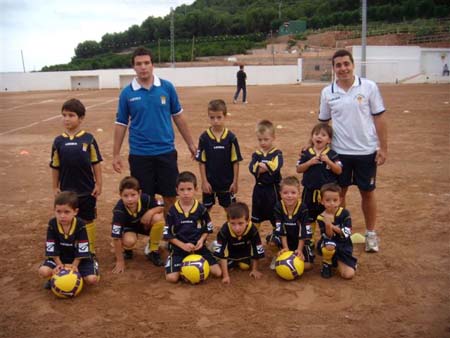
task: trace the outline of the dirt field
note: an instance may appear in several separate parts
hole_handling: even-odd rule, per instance
[[[117,186],[121,176],[113,172],[111,164],[113,124],[119,90],[0,94],[0,172],[2,192],[0,199],[1,212],[0,257],[0,337],[170,337],[260,337],[411,337],[430,338],[450,337],[450,232],[449,227],[450,175],[450,85],[445,85],[380,86],[388,111],[389,133],[389,153],[387,163],[379,169],[377,194],[379,203],[378,231],[382,239],[379,254],[366,254],[360,244],[354,248],[360,265],[353,280],[345,281],[336,276],[329,280],[320,278],[319,260],[314,269],[293,282],[282,281],[268,268],[270,257],[262,262],[263,279],[255,281],[246,272],[232,271],[232,285],[225,286],[218,280],[211,279],[202,285],[192,286],[182,283],[171,285],[165,282],[163,268],[155,268],[143,255],[143,238],[134,260],[127,263],[127,270],[121,275],[111,274],[114,256],[110,251],[110,230],[111,210],[118,197]],[[43,288],[36,271],[43,258],[46,224],[52,213],[51,175],[48,165],[52,141],[62,130],[58,116],[62,101],[72,97],[79,97],[88,107],[84,128],[95,134],[104,157],[104,189],[98,203],[98,254],[102,277],[98,287],[86,287],[77,299],[59,300]],[[207,127],[206,104],[211,98],[224,98],[230,101],[228,127],[237,134],[244,158],[241,168],[239,199],[250,203],[253,180],[246,167],[255,148],[254,124],[261,118],[268,118],[283,128],[277,130],[277,145],[284,153],[283,175],[294,174],[298,154],[317,118],[316,112],[321,86],[250,86],[248,105],[230,103],[233,87],[197,88],[179,88],[179,94],[195,138]],[[359,195],[353,187],[348,199],[355,232],[364,232]],[[181,137],[177,134],[180,169],[198,172],[197,165],[191,161]],[[223,212],[216,206],[211,215],[217,229],[225,220]],[[268,233],[270,225],[264,223],[262,233]],[[128,148],[121,150],[124,158]]]

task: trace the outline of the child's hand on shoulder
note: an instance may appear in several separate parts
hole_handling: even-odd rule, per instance
[[[260,279],[262,277],[262,273],[260,271],[256,270],[253,270],[248,274],[252,277],[256,279]]]

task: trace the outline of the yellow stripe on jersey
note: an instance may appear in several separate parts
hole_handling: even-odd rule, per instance
[[[52,159],[51,166],[57,168],[55,167],[60,167],[60,162],[59,155],[56,149],[53,153]]]
[[[201,160],[202,162],[206,162],[206,152],[203,150],[201,153]]]
[[[231,162],[236,162],[238,158],[237,155],[236,149],[234,144],[232,144],[231,151]]]
[[[94,144],[90,144],[90,159],[92,163],[94,163],[98,162],[98,158],[96,150],[94,146],[92,145]]]
[[[272,171],[276,171],[278,169],[279,163],[278,156],[276,156],[270,161],[266,162],[266,164],[269,168]]]

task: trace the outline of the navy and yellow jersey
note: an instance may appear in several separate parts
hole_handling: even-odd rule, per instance
[[[333,173],[330,167],[324,162],[321,162],[317,164],[309,167],[303,174],[302,185],[309,189],[320,189],[324,184],[329,183],[337,182],[337,175]],[[312,147],[311,147],[303,151],[300,158],[297,162],[297,166],[308,161],[312,158],[318,155]],[[336,162],[341,165],[339,158],[337,153],[332,150],[328,145],[320,154],[327,155],[331,161]]]
[[[166,224],[164,228],[163,237],[166,240],[175,239],[175,238],[185,243],[189,243],[196,244],[197,242],[204,233],[212,233],[213,227],[210,216],[206,208],[201,204],[196,199],[190,211],[184,212],[178,199],[170,209],[166,217]],[[174,250],[182,251],[182,249],[174,245],[172,245]]]
[[[283,158],[282,151],[276,148],[272,148],[269,152],[265,153],[260,150],[258,150],[252,154],[252,159],[249,165],[249,169],[251,173],[255,176],[257,184],[268,185],[276,184],[277,186],[281,180],[281,169],[283,165]],[[259,163],[264,163],[267,165],[268,171],[260,174],[259,171]]]
[[[80,131],[76,135],[72,136],[65,133],[55,138],[52,148],[50,167],[59,170],[59,187],[61,191],[73,191],[82,196],[90,194],[94,190],[95,182],[92,166],[102,161],[102,158],[96,141],[93,135],[84,131]]]
[[[82,259],[91,257],[89,249],[89,243],[84,221],[79,218],[75,217],[72,222],[68,232],[65,232],[61,224],[57,222],[56,218],[52,218],[49,222],[47,231],[46,248],[45,254],[47,258],[59,257],[63,263],[71,264],[76,257]]]
[[[138,201],[137,211],[134,213],[125,206],[124,202],[120,199],[117,203],[113,210],[111,237],[116,238],[122,238],[123,233],[125,228],[129,228],[138,230],[142,216],[149,210],[158,207],[162,207],[163,203],[157,200],[152,196],[142,193],[140,198]]]
[[[321,234],[322,234],[322,238],[334,241],[335,242],[346,244],[351,244],[351,239],[350,237],[352,233],[352,223],[349,211],[346,209],[339,207],[335,214],[334,218],[333,225],[338,226],[341,230],[343,234],[334,233],[333,237],[331,238],[328,237],[325,232],[326,227],[325,226],[324,218],[321,214],[317,216],[317,222],[320,228]]]
[[[214,256],[221,259],[235,260],[252,259],[259,259],[264,257],[264,249],[257,229],[250,221],[248,224],[246,229],[241,237],[238,237],[233,231],[228,222],[226,222],[217,235],[217,244],[215,248]]]
[[[200,135],[198,148],[196,156],[196,160],[201,163],[205,164],[206,174],[208,182],[210,183],[214,191],[227,191],[232,183],[234,178],[233,164],[238,161],[242,161],[242,158],[238,141],[235,135],[225,127],[222,134],[218,140],[210,128]]]
[[[274,234],[278,236],[287,236],[288,246],[290,250],[297,250],[299,239],[307,240],[312,238],[311,220],[308,214],[308,210],[302,201],[298,200],[291,215],[288,211],[283,201],[278,202],[274,209],[275,227]]]

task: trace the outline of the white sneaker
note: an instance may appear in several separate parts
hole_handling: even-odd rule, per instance
[[[147,256],[150,252],[150,247],[148,241],[144,249],[144,254]]]
[[[275,270],[276,266],[276,261],[277,257],[275,255],[272,259],[270,266],[271,271],[272,270]]]
[[[375,232],[373,231],[366,233],[365,247],[365,251],[368,252],[378,252],[379,250],[379,241],[377,236]]]

